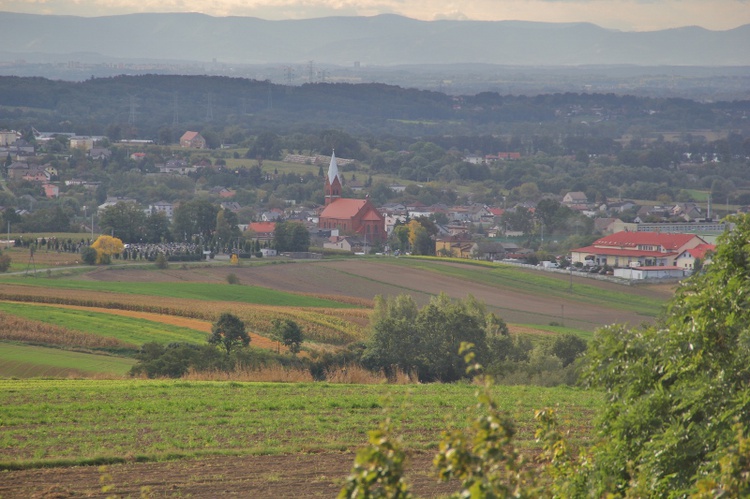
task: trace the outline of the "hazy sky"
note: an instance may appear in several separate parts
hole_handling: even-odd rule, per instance
[[[214,16],[252,16],[267,19],[293,19],[341,15],[347,16],[392,13],[424,20],[447,19],[496,20],[529,20],[551,22],[591,22],[607,28],[641,31],[696,25],[715,30],[724,30],[750,23],[750,0],[198,0],[197,0],[0,0],[0,11],[87,16],[97,16],[144,12],[199,12]]]

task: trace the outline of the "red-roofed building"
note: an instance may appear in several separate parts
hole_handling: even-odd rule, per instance
[[[696,263],[698,260],[702,261],[704,265],[710,263],[711,255],[715,250],[716,246],[712,244],[701,244],[693,248],[684,251],[676,258],[675,265],[686,270],[693,271],[696,267]]]
[[[201,149],[206,147],[206,142],[204,138],[197,132],[193,131],[186,131],[180,139],[180,146],[186,148],[196,148]]]
[[[325,179],[325,206],[319,217],[318,228],[325,230],[338,230],[341,235],[356,234],[372,242],[384,241],[386,237],[384,218],[368,199],[353,199],[341,197],[341,182],[339,178],[335,154],[332,154],[328,172]]]
[[[253,222],[248,225],[246,232],[250,232],[252,239],[256,239],[260,241],[272,241],[274,236],[275,226],[276,226],[275,222]]]
[[[607,265],[614,267],[626,267],[634,265],[645,266],[674,266],[677,259],[683,252],[706,244],[705,240],[694,234],[669,234],[653,232],[631,232],[623,231],[600,238],[589,246],[572,250],[571,259],[573,263],[579,262],[584,264]]]

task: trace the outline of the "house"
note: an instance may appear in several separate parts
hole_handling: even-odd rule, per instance
[[[184,148],[192,148],[201,149],[206,148],[206,142],[204,138],[197,132],[193,131],[186,131],[180,139],[180,146]]]
[[[261,220],[264,222],[273,222],[282,219],[284,215],[283,211],[277,208],[275,208],[268,211],[261,213]]]
[[[653,232],[628,232],[624,231],[602,237],[589,246],[571,250],[571,261],[575,263],[601,265],[608,265],[612,267],[628,267],[635,266],[648,267],[652,266],[663,267],[670,267],[675,266],[676,259],[684,251],[707,243],[697,235],[689,234],[668,234]]]
[[[22,179],[31,182],[48,182],[52,176],[48,172],[40,168],[35,167],[23,175]]]
[[[367,198],[363,199],[341,198],[341,182],[339,176],[335,153],[332,153],[327,174],[325,178],[324,190],[325,194],[325,206],[319,217],[318,228],[328,230],[338,229],[342,235],[359,235],[367,241],[374,242],[385,241],[386,237],[384,218]]]
[[[570,207],[583,205],[588,206],[588,198],[584,192],[576,191],[572,191],[567,193],[563,197],[562,204]]]
[[[360,238],[349,236],[336,236],[334,235],[322,244],[325,249],[333,249],[354,252],[352,253],[363,252],[364,248],[363,242]]]
[[[220,207],[225,210],[230,211],[235,213],[239,211],[241,208],[240,204],[237,202],[232,202],[224,202],[220,203]]]
[[[36,167],[31,167],[28,163],[18,162],[13,162],[7,167],[8,174],[8,178],[12,180],[20,180],[31,171],[31,169]]]
[[[89,158],[94,159],[103,160],[107,160],[112,157],[112,151],[111,151],[105,147],[95,147],[89,151]]]
[[[107,208],[115,205],[119,203],[128,203],[137,204],[137,201],[131,198],[114,196],[108,196],[105,202],[98,206],[98,213],[100,213]]]
[[[70,149],[81,149],[85,151],[89,151],[94,148],[95,139],[94,137],[84,136],[75,136],[69,138],[69,145]]]
[[[156,213],[164,213],[167,218],[171,220],[174,214],[174,204],[164,201],[160,201],[149,206],[149,212],[153,214]]]
[[[676,258],[675,265],[691,273],[695,270],[697,262],[700,260],[704,265],[710,262],[711,253],[715,251],[716,246],[712,244],[702,244],[684,251]]]
[[[45,197],[50,198],[55,198],[59,197],[59,188],[58,186],[53,184],[46,183],[42,185],[42,189],[43,188],[45,193]]]
[[[130,155],[130,159],[131,159],[135,161],[140,161],[145,159],[146,157],[146,153],[142,152],[135,152]]]
[[[471,240],[468,234],[461,234],[457,235],[449,235],[451,236],[437,238],[435,242],[435,247],[436,255],[441,256],[447,256],[459,258],[471,258],[474,254],[478,246],[475,242]]]
[[[247,231],[252,239],[261,241],[265,242],[269,242],[273,240],[274,237],[275,225],[277,225],[273,222],[253,222],[248,225]]]

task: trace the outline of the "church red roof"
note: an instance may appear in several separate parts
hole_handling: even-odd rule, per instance
[[[366,199],[339,198],[334,200],[329,204],[328,204],[320,215],[321,218],[342,219],[348,219],[357,215],[368,202]]]

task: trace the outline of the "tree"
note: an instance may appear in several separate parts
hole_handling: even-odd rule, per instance
[[[304,252],[309,249],[310,239],[309,233],[303,224],[296,222],[282,222],[276,222],[274,233],[274,246],[278,252]]]
[[[226,350],[227,357],[236,347],[248,346],[250,342],[250,338],[245,328],[244,322],[236,316],[225,311],[212,326],[212,332],[208,340],[210,344],[220,346]]]
[[[207,200],[203,199],[195,199],[195,200],[180,204],[174,212],[173,231],[173,236],[178,240],[189,240],[192,236],[197,235],[204,237],[206,241],[209,241],[216,226],[217,216],[219,210],[218,206]]]
[[[114,205],[108,207],[103,210],[99,219],[100,226],[102,231],[129,243],[134,242],[140,242],[146,234],[146,214],[136,204],[129,202],[119,202]]]
[[[113,255],[119,255],[123,252],[124,248],[122,240],[118,238],[105,235],[100,235],[91,246],[96,251],[97,255],[96,263],[103,264],[109,264]]]
[[[273,321],[274,329],[274,336],[289,349],[290,352],[296,355],[300,351],[303,340],[302,330],[296,322],[290,319],[276,319]]]
[[[11,263],[11,257],[7,252],[5,253],[0,253],[0,272],[7,272],[10,267]]]
[[[98,253],[94,248],[89,246],[89,247],[82,248],[81,253],[81,258],[83,262],[89,265],[95,265],[97,261]]]
[[[170,232],[170,222],[165,212],[153,212],[145,219],[145,234],[144,241],[151,243],[168,242],[172,240],[172,236]]]
[[[750,413],[747,409],[750,398],[750,305],[750,282],[747,278],[747,270],[750,266],[750,216],[728,218],[735,228],[721,236],[711,264],[681,285],[665,314],[655,326],[627,329],[621,326],[608,327],[597,332],[589,348],[589,362],[584,378],[589,386],[603,390],[607,395],[607,403],[597,425],[603,442],[594,449],[590,488],[597,497],[604,490],[632,491],[635,497],[640,489],[656,497],[685,496],[695,491],[695,479],[721,476],[723,464],[739,443],[736,424],[746,436],[750,427]]]
[[[422,381],[439,380],[449,382],[463,378],[465,374],[463,362],[457,352],[462,341],[474,343],[478,356],[487,357],[487,336],[496,333],[497,325],[502,322],[493,315],[486,313],[485,307],[470,296],[463,300],[453,301],[443,293],[432,299],[429,304],[419,310],[411,296],[405,295],[387,299],[376,297],[375,309],[371,318],[372,334],[363,355],[363,362],[371,368],[389,370],[395,367],[407,372],[415,371]]]

